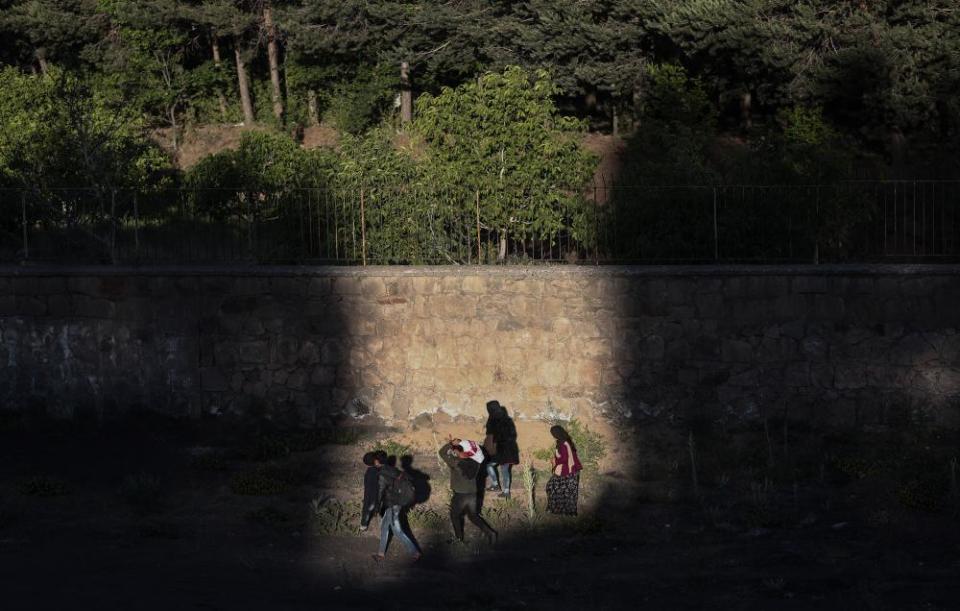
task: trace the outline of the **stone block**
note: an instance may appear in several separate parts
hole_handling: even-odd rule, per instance
[[[83,317],[107,319],[114,317],[116,307],[114,303],[105,299],[101,299],[82,296],[74,296],[74,310],[77,316]]]
[[[803,362],[797,362],[786,365],[784,372],[784,382],[787,386],[794,387],[808,387],[811,383],[810,367],[809,363]]]
[[[722,316],[724,300],[722,296],[718,293],[700,293],[695,296],[695,302],[698,316],[702,318],[718,318]]]
[[[792,292],[800,294],[823,294],[828,292],[828,285],[827,278],[823,276],[814,276],[798,276],[793,278],[792,287]]]
[[[829,350],[829,344],[824,338],[816,335],[804,337],[800,343],[800,350],[803,355],[812,360],[826,360]]]
[[[233,349],[235,350],[236,362],[248,364],[268,364],[270,357],[269,347],[266,341],[243,341],[233,343]]]
[[[753,348],[749,342],[742,340],[727,339],[722,341],[721,348],[721,357],[724,362],[748,362],[752,361],[754,354]]]
[[[558,361],[545,361],[539,364],[537,368],[537,373],[538,381],[544,386],[548,388],[557,388],[566,382],[566,373],[564,364]]]
[[[336,376],[336,372],[335,368],[327,366],[319,366],[314,367],[310,375],[310,383],[319,386],[329,386],[335,383]]]
[[[838,364],[835,368],[834,387],[841,390],[846,389],[856,389],[863,388],[866,383],[866,377],[864,367],[858,364],[844,363]]]
[[[665,343],[663,337],[656,335],[651,335],[643,339],[640,348],[640,358],[644,360],[659,360],[663,358],[665,353]]]
[[[88,276],[76,276],[68,279],[68,289],[71,293],[89,296],[100,296],[100,278]],[[170,294],[169,287],[164,287],[168,289],[164,291],[164,294]]]
[[[485,294],[487,287],[486,277],[477,275],[468,275],[462,279],[462,289],[465,294]]]

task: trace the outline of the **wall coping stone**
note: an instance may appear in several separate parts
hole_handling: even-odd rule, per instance
[[[805,264],[798,265],[519,265],[367,266],[92,266],[0,265],[0,277],[16,277],[159,276],[316,277],[418,277],[491,276],[525,278],[532,277],[574,276],[620,277],[627,276],[650,277],[785,276],[960,276],[960,264],[833,264],[819,265]]]

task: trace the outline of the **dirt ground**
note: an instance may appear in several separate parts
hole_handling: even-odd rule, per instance
[[[0,571],[5,609],[572,609],[960,609],[960,541],[957,514],[951,507],[907,508],[888,501],[870,478],[842,477],[841,470],[872,473],[871,461],[834,461],[787,485],[771,465],[761,483],[748,481],[730,466],[751,458],[735,452],[726,464],[714,452],[733,443],[699,443],[700,474],[695,484],[687,461],[691,436],[653,430],[631,450],[641,456],[640,469],[623,470],[624,455],[613,451],[582,479],[581,515],[573,519],[543,515],[545,473],[537,473],[534,518],[530,517],[522,471],[514,472],[513,499],[485,498],[483,515],[501,534],[496,548],[487,546],[468,522],[466,546],[453,543],[445,511],[449,482],[434,453],[434,435],[480,433],[480,424],[438,422],[407,434],[380,429],[302,437],[270,432],[239,432],[144,423],[136,427],[8,427],[0,433]],[[421,501],[406,517],[424,556],[415,564],[393,543],[383,564],[374,563],[379,522],[364,534],[356,532],[362,477],[361,454],[376,444],[411,455]],[[543,468],[533,451],[549,444],[545,426],[520,424],[524,460]]]

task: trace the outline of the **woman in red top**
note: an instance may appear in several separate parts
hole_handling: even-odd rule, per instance
[[[569,434],[560,426],[553,426],[550,430],[551,435],[556,439],[556,448],[553,463],[553,474],[547,484],[546,489],[548,499],[547,510],[551,513],[565,515],[577,515],[577,507],[579,483],[579,473],[582,469],[577,453],[575,445]]]

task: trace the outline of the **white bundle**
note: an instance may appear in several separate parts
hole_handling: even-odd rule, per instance
[[[485,457],[483,451],[477,442],[469,440],[461,440],[459,445],[465,456],[481,464],[484,462]]]

